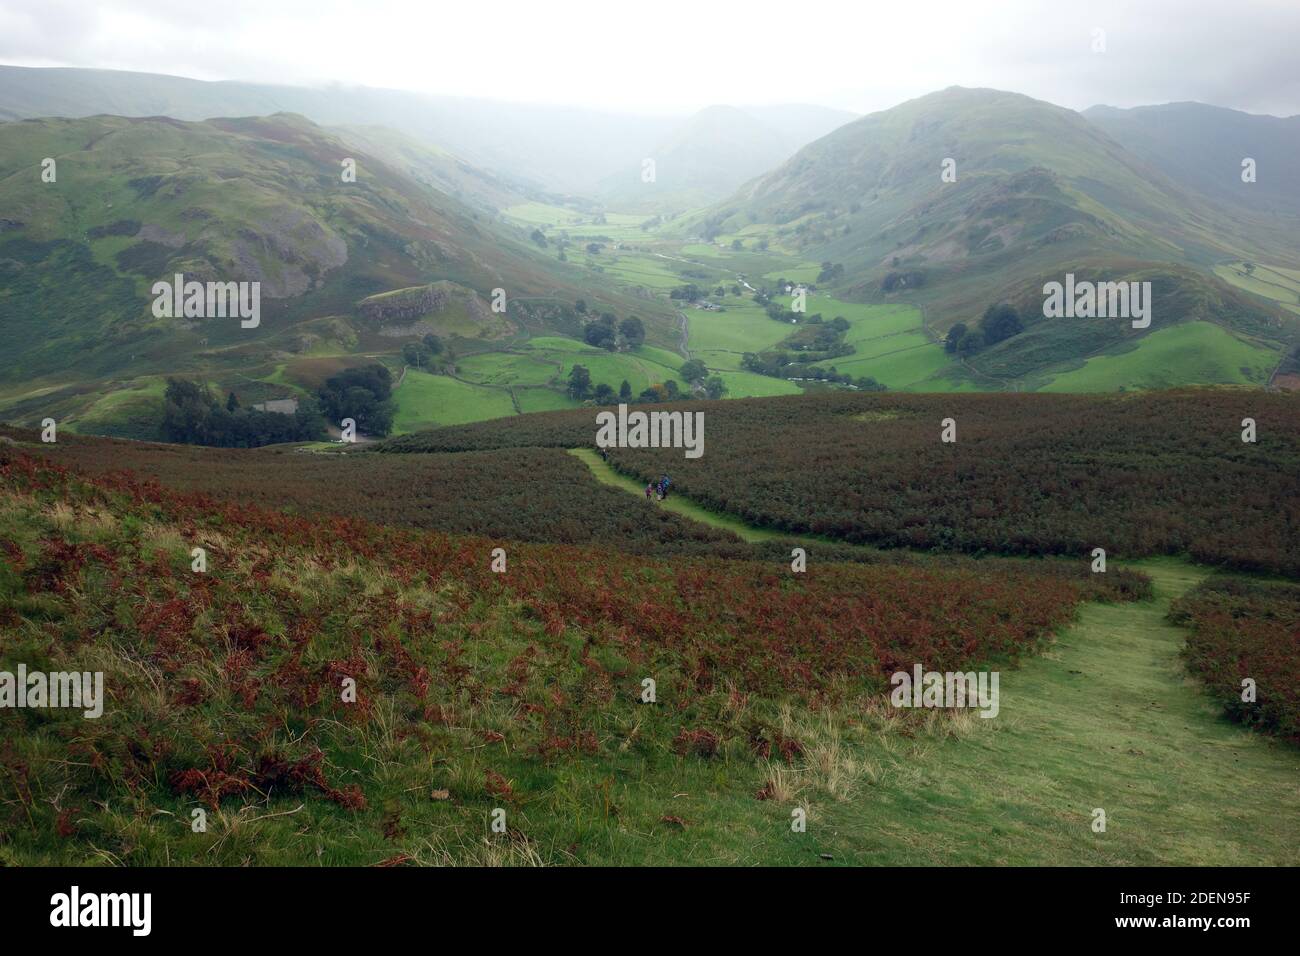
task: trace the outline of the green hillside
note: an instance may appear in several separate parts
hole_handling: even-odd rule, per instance
[[[896,391],[1083,389],[1267,382],[1300,330],[1292,256],[1249,214],[1238,219],[1142,160],[1078,114],[1015,94],[952,88],[840,126],[716,207],[684,216],[609,209],[588,198],[557,196],[386,127],[357,124],[329,131],[293,114],[199,122],[106,116],[0,122],[0,300],[13,346],[0,367],[0,418],[30,425],[50,416],[72,430],[155,439],[165,377],[187,375],[245,403],[310,396],[327,376],[351,365],[382,362],[400,379],[404,345],[432,333],[446,342],[452,379],[411,378],[396,394],[398,431],[573,407],[566,381],[575,364],[588,368],[594,385],[628,382],[634,396],[678,377],[682,362],[698,358],[734,397],[781,395],[872,380]],[[254,330],[230,320],[157,319],[150,313],[152,283],[180,272],[190,278],[261,282],[263,316]],[[1088,280],[1151,282],[1155,320],[1146,330],[1115,319],[1045,319],[1042,287],[1068,272]],[[729,157],[769,129],[756,117],[719,107],[666,138],[662,157],[689,157],[691,181],[734,174]],[[788,285],[813,284],[810,312],[849,324],[838,351],[800,356],[796,326],[771,319],[767,303],[789,307]],[[944,336],[956,322],[976,327],[986,308],[1004,301],[1019,310],[1020,331],[974,350],[944,351]],[[586,325],[605,314],[644,322],[645,343],[593,348],[583,341]],[[744,364],[747,354],[800,360],[813,371]],[[1215,327],[1163,335],[1151,346],[1144,340],[1186,322]],[[55,182],[40,181],[46,157],[58,163]],[[343,181],[342,162],[356,160],[356,182]],[[504,313],[490,306],[496,288],[508,293]],[[954,160],[955,182],[940,178],[946,159]]]
[[[786,278],[815,282],[852,301],[913,304],[924,311],[932,340],[958,322],[974,324],[988,305],[1016,301],[1028,323],[1042,314],[1042,283],[1087,270],[1093,280],[1148,279],[1163,298],[1159,324],[1141,334],[1181,321],[1203,320],[1280,344],[1295,336],[1296,324],[1269,296],[1239,296],[1215,276],[1215,264],[1272,254],[1277,262],[1291,259],[1274,229],[1261,227],[1249,216],[1237,216],[1180,185],[1074,112],[1016,94],[954,87],[857,120],[809,145],[780,167],[739,190],[732,198],[674,227],[678,233],[777,249],[792,259],[840,265],[829,281],[814,271],[785,270]],[[1126,334],[1114,320],[1040,337],[1017,336],[1002,344],[999,357],[951,373],[989,389],[1061,362],[1087,359]],[[1190,368],[1181,383],[1202,380]]]
[[[1202,103],[1186,102],[1122,109],[1098,105],[1083,112],[1086,118],[1146,161],[1157,166],[1185,186],[1226,203],[1248,207],[1270,218],[1284,214],[1292,216],[1291,229],[1300,213],[1300,116],[1282,117],[1254,114]],[[1257,176],[1248,183],[1241,176],[1243,158],[1255,159]]]
[[[80,428],[152,438],[145,407],[156,397],[162,375],[192,375],[252,402],[294,395],[293,382],[282,379],[282,368],[322,357],[398,357],[402,344],[432,330],[466,353],[550,330],[579,335],[582,324],[572,305],[580,298],[618,315],[639,314],[652,341],[671,342],[671,310],[633,295],[616,280],[560,261],[528,239],[527,232],[452,198],[408,174],[417,161],[404,153],[389,163],[297,116],[282,115],[188,123],[162,118],[50,119],[0,123],[0,304],[11,344],[0,367],[0,413],[8,420],[34,422],[48,416]],[[261,323],[248,329],[235,319],[155,318],[152,286],[179,273],[188,280],[261,283]],[[433,289],[423,309],[381,297],[414,289]],[[488,308],[497,287],[507,294],[505,314]],[[42,182],[43,159],[53,159],[54,181]],[[355,160],[355,182],[345,180],[343,162]]]

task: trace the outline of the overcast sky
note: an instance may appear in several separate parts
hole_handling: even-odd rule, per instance
[[[688,112],[717,102],[741,105],[804,102],[869,112],[954,84],[1014,90],[1078,110],[1097,103],[1125,106],[1191,100],[1273,115],[1300,114],[1300,0],[1008,0],[999,4],[952,0],[799,0],[793,3],[764,0],[365,0],[0,0],[0,62],[14,65],[97,67],[220,79],[315,85],[332,82],[531,102],[561,103],[635,112]],[[1093,51],[1097,30],[1104,31],[1104,52]]]

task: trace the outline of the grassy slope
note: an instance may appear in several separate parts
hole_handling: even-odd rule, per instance
[[[359,319],[353,304],[366,296],[447,278],[485,295],[502,285],[520,306],[508,320],[471,315],[453,305],[426,321],[465,355],[511,333],[572,332],[573,316],[563,312],[578,298],[622,316],[638,314],[658,344],[671,342],[675,317],[666,304],[630,294],[621,280],[555,261],[555,250],[534,247],[515,219],[499,222],[408,175],[410,166],[381,139],[382,154],[359,153],[327,131],[294,116],[283,116],[195,123],[110,117],[4,124],[0,134],[0,204],[11,222],[0,237],[0,296],[14,316],[12,353],[0,365],[0,407],[6,420],[34,423],[49,415],[87,430],[150,438],[160,405],[146,390],[164,374],[203,375],[235,390],[264,374],[268,352],[285,352],[300,357],[397,353],[407,335],[380,335],[376,324]],[[149,312],[151,281],[181,271],[263,281],[263,322],[255,331],[241,330],[237,323],[154,321]],[[57,157],[60,176],[48,189],[33,189],[32,155]],[[360,157],[356,184],[339,182],[337,156]],[[250,402],[284,395],[281,390],[240,396]],[[132,402],[118,401],[124,386],[138,393]],[[490,400],[479,418],[499,412]]]
[[[1234,250],[1276,243],[1248,220],[1220,219],[1076,114],[1009,93],[952,88],[846,124],[724,202],[676,226],[685,236],[708,228],[724,245],[733,232],[764,233],[772,249],[790,254],[792,266],[755,275],[802,278],[793,262],[827,260],[845,265],[845,276],[834,288],[849,299],[896,299],[925,308],[930,329],[942,333],[956,321],[973,322],[988,303],[1014,300],[1031,289],[1041,308],[1041,283],[1094,260],[1109,279],[1135,268],[1153,268],[1162,314],[1207,319],[1232,329],[1280,342],[1293,334],[1275,310],[1250,297],[1237,297],[1211,273],[1211,263],[1235,255]],[[903,355],[881,362],[836,363],[839,371],[873,375],[894,389],[943,390],[951,386],[1011,389],[1011,382],[1088,358],[1117,336],[1056,326],[1046,335],[1015,337],[995,356],[971,360],[982,375],[972,384],[959,368],[933,379],[946,363],[943,353]],[[888,296],[881,291],[881,281],[889,270],[924,272],[925,284]],[[1275,273],[1264,292],[1297,312],[1295,290]],[[959,145],[957,182],[944,185],[936,175],[937,158],[950,154]],[[1173,385],[1224,381],[1201,376],[1201,362],[1174,369]],[[707,257],[724,264],[728,250],[710,245]],[[1286,244],[1270,250],[1275,261],[1287,261]],[[682,247],[685,254],[705,254],[697,243]],[[1251,288],[1219,268],[1219,278]]]
[[[1221,327],[1207,322],[1192,322],[1159,330],[1139,340],[1136,347],[1124,352],[1090,358],[1080,367],[1054,376],[1041,390],[1056,392],[1080,392],[1113,391],[1120,388],[1163,388],[1179,385],[1190,379],[1201,383],[1246,384],[1264,384],[1279,360],[1279,352],[1253,345],[1234,336]]]
[[[191,800],[160,797],[160,815],[119,800],[93,821],[103,860],[159,864],[199,855],[214,863],[357,864],[404,857],[412,862],[577,862],[591,864],[961,864],[994,862],[1048,864],[1251,864],[1291,862],[1300,848],[1300,754],[1222,721],[1206,696],[1182,678],[1177,654],[1183,634],[1163,620],[1169,599],[1189,587],[1202,572],[1174,560],[1136,564],[1157,580],[1157,597],[1140,605],[1087,605],[1044,656],[1003,672],[998,719],[895,712],[871,705],[812,714],[796,707],[773,719],[805,744],[805,755],[791,764],[754,762],[729,749],[712,760],[674,757],[661,745],[671,710],[651,708],[614,728],[621,737],[660,739],[660,745],[611,748],[604,760],[538,760],[526,747],[473,744],[485,728],[512,728],[516,702],[489,697],[481,710],[432,729],[434,747],[420,748],[412,738],[327,721],[344,743],[328,772],[338,782],[365,778],[373,815],[362,819],[327,802],[284,793],[269,808],[225,806],[206,835],[192,835],[184,825]],[[333,568],[292,561],[272,574],[278,588],[304,592],[331,608],[340,591],[365,581],[366,601],[446,609],[447,592],[418,581],[371,580],[353,564]],[[187,567],[189,541],[178,523],[87,522],[65,506],[48,509],[21,495],[9,502],[25,540],[46,524],[108,540],[135,535],[173,571]],[[490,655],[501,666],[537,638],[538,625],[506,608],[474,604],[467,609],[473,662]],[[89,862],[84,842],[68,840],[35,844],[21,827],[3,855],[12,862]],[[504,802],[522,838],[484,840],[488,810]],[[505,802],[482,793],[484,771],[500,769],[523,799]],[[246,580],[249,549],[241,545],[230,550],[235,580]],[[790,832],[790,811],[798,805],[808,810],[808,832]],[[1094,806],[1107,809],[1109,832],[1094,835],[1089,824]],[[740,699],[720,718],[741,725],[753,706]],[[401,829],[385,840],[374,817],[382,811]],[[312,663],[345,655],[347,647],[317,647]],[[376,659],[366,669],[387,676],[394,662]],[[107,600],[105,579],[97,581],[97,600]],[[438,787],[450,789],[451,799],[428,796]],[[670,701],[673,683],[665,679],[659,692]],[[431,559],[435,567],[469,552]],[[769,800],[754,799],[765,784]]]
[[[1231,284],[1247,291],[1273,300],[1294,312],[1300,313],[1300,274],[1293,270],[1277,266],[1256,265],[1253,274],[1248,274],[1240,262],[1216,265],[1214,273]]]
[[[919,758],[893,759],[858,803],[830,805],[823,824],[852,862],[935,864],[1283,865],[1293,863],[1300,844],[1300,794],[1295,785],[1300,756],[1292,749],[1249,733],[1219,717],[1208,697],[1184,678],[1178,656],[1185,634],[1163,620],[1170,600],[1194,585],[1201,570],[1166,558],[1132,565],[1154,577],[1157,598],[1134,606],[1089,604],[1048,653],[1003,678],[1001,714],[964,739],[943,741]],[[1107,810],[1107,832],[1094,835],[1090,825],[1094,807]]]
[[[999,718],[973,721],[957,736],[906,742],[890,735],[846,735],[840,757],[846,775],[853,766],[864,779],[859,787],[811,812],[806,846],[792,833],[783,843],[809,851],[794,856],[812,863],[820,852],[833,852],[837,862],[882,864],[1197,865],[1282,865],[1293,861],[1300,844],[1300,792],[1295,785],[1300,753],[1245,731],[1221,718],[1210,698],[1184,677],[1179,655],[1185,632],[1164,621],[1170,601],[1192,587],[1205,573],[1184,561],[1153,559],[1131,565],[1154,578],[1156,599],[1139,604],[1086,604],[1077,623],[1063,632],[1050,652],[1003,678]],[[663,506],[694,519],[747,536],[764,533],[728,516],[717,515],[672,495]],[[590,451],[574,450],[603,481],[637,492],[638,482],[616,475]],[[1093,809],[1107,811],[1107,833],[1091,832]]]

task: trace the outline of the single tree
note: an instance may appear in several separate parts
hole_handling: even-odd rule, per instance
[[[680,369],[679,373],[682,379],[687,382],[693,384],[707,378],[707,370],[703,362],[697,359],[692,359],[683,364]]]
[[[619,330],[628,346],[632,348],[636,348],[643,344],[646,336],[644,325],[638,317],[632,316],[623,320],[619,325]]]
[[[571,397],[580,400],[585,399],[590,392],[591,380],[589,371],[585,366],[575,365],[572,369],[568,381],[568,391]]]
[[[1023,331],[1024,326],[1014,307],[1005,303],[988,306],[980,322],[980,329],[985,345],[992,346]]]
[[[953,325],[949,330],[945,339],[945,350],[950,353],[956,353],[961,342],[968,333],[968,328],[965,323],[959,322]]]

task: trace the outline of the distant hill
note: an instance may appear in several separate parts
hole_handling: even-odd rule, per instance
[[[1214,199],[1270,215],[1279,212],[1300,216],[1300,115],[1286,118],[1252,114],[1194,102],[1185,102],[1125,109],[1096,105],[1082,114],[1133,154],[1159,168],[1176,182]],[[1256,161],[1256,182],[1242,181],[1242,162],[1246,157]]]
[[[454,155],[460,161],[508,181],[509,188],[593,197],[611,190],[621,197],[622,179],[638,184],[642,159],[662,154],[664,182],[687,198],[719,199],[746,179],[775,165],[802,145],[852,118],[852,114],[815,106],[787,105],[744,111],[728,107],[713,107],[691,117],[629,115],[560,106],[518,104],[360,87],[313,88],[232,82],[210,82],[157,74],[99,70],[0,66],[0,119],[104,115],[167,116],[192,122],[220,117],[298,113],[324,126],[385,127]]]
[[[794,106],[748,109],[717,105],[700,111],[636,154],[630,152],[622,169],[602,181],[602,194],[609,202],[622,206],[650,207],[656,204],[672,204],[682,208],[705,204],[729,194],[746,181],[775,167],[805,144],[854,119],[854,114],[810,106]],[[643,160],[654,160],[654,180],[647,183],[642,175]]]
[[[1126,148],[1080,114],[1015,93],[954,87],[851,122],[803,148],[783,165],[743,186],[731,198],[683,224],[686,234],[756,237],[811,261],[841,264],[844,268],[830,284],[852,299],[913,301],[925,309],[931,331],[941,333],[957,321],[973,323],[990,303],[1040,300],[1043,280],[1085,267],[1106,278],[1108,261],[1125,275],[1138,272],[1169,288],[1191,274],[1210,293],[1189,298],[1234,304],[1203,317],[1243,331],[1286,337],[1285,317],[1269,302],[1232,294],[1212,273],[1213,264],[1235,259],[1290,257],[1294,254],[1248,217],[1234,216]],[[1039,359],[1072,360],[1103,346],[1107,338],[1075,337]],[[1191,319],[1193,313],[1177,308],[1160,316],[1163,324]],[[945,182],[941,174],[950,159],[956,180]],[[1013,351],[1021,344],[1015,338],[1002,347]]]
[[[179,373],[201,373],[218,383],[236,376],[253,400],[282,397],[261,381],[281,382],[276,366],[314,356],[397,353],[403,338],[424,334],[415,323],[426,312],[443,319],[436,331],[471,340],[509,336],[519,323],[574,332],[563,323],[577,297],[606,301],[620,315],[634,311],[650,323],[657,310],[644,300],[621,302],[617,291],[594,287],[516,230],[418,181],[405,171],[297,115],[279,114],[268,117],[187,122],[166,118],[95,117],[0,122],[0,327],[8,343],[0,367],[0,405],[11,420],[77,411],[78,403],[120,382]],[[192,281],[261,282],[261,325],[246,329],[234,318],[156,318],[151,286],[178,273]],[[428,308],[390,311],[372,321],[357,303],[377,293],[425,287],[443,283],[418,301]],[[491,313],[486,304],[495,287],[507,290],[510,307],[505,316]],[[42,159],[55,159],[56,181],[42,182]],[[342,162],[356,160],[356,182],[344,182]]]
[[[530,201],[545,201],[550,198],[544,191],[530,187],[516,179],[493,173],[472,164],[444,149],[384,126],[363,125],[330,127],[330,132],[368,154],[381,156],[420,183],[476,208],[493,213]]]

